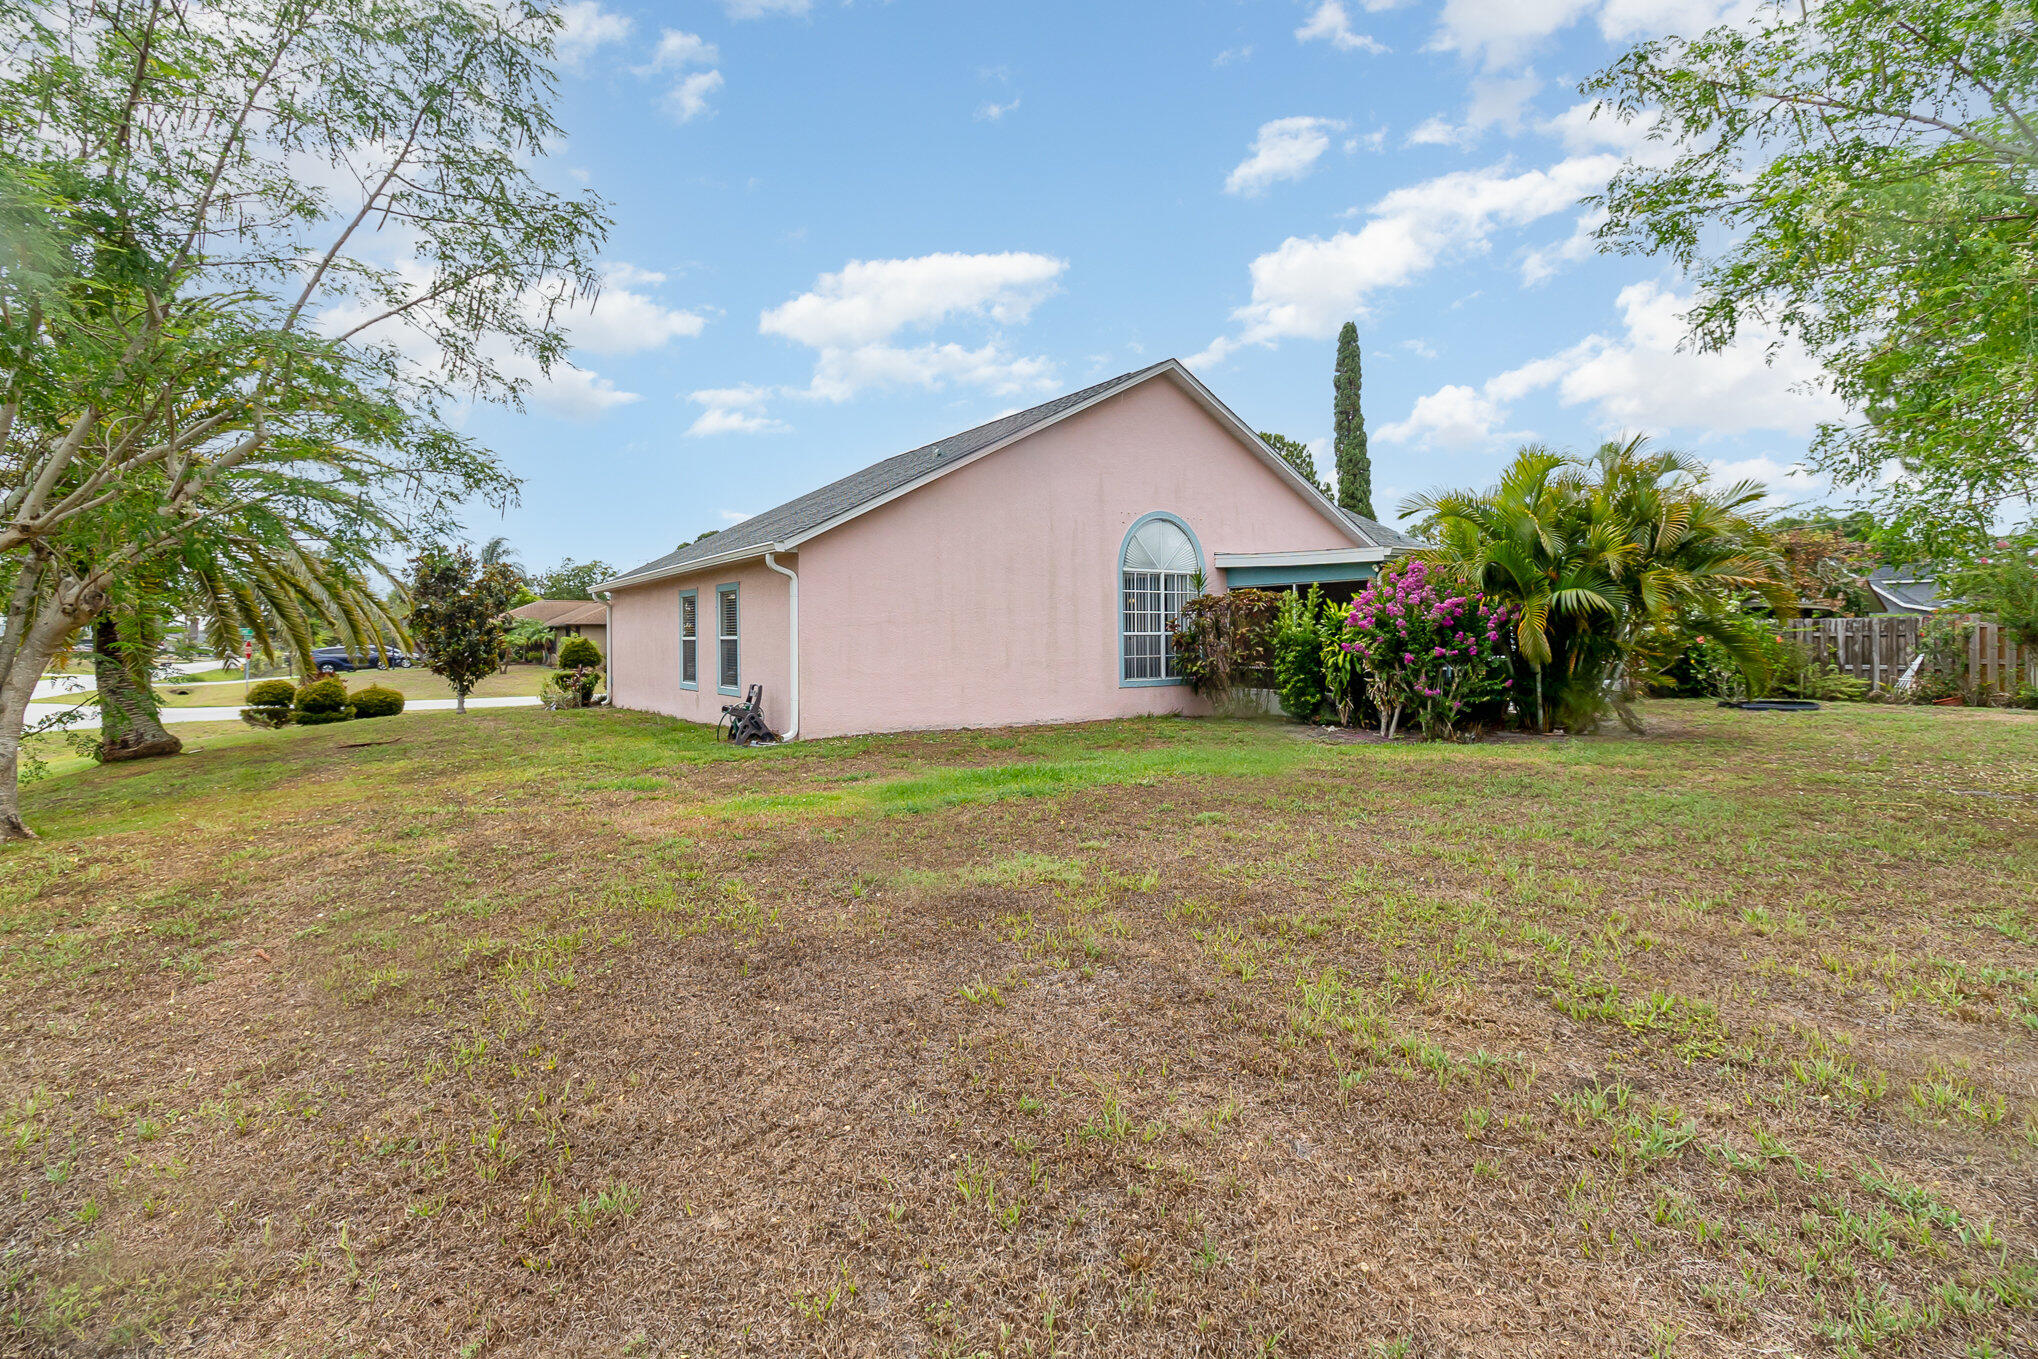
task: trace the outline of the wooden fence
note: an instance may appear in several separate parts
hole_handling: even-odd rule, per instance
[[[1841,673],[1866,681],[1878,688],[1892,688],[1909,667],[1918,649],[1922,617],[1916,616],[1808,619],[1786,625],[1785,631],[1819,657],[1832,663]],[[2024,682],[2038,683],[2038,650],[2024,648],[2021,653],[1996,622],[1967,616],[1960,620],[1970,625],[1966,651],[1965,687],[1980,691],[2013,692]]]

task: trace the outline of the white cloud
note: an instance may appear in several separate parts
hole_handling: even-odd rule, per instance
[[[649,62],[638,70],[638,74],[645,75],[676,71],[696,66],[712,67],[719,61],[718,47],[697,35],[674,29],[664,29]]]
[[[1352,29],[1348,13],[1342,0],[1323,0],[1303,24],[1294,31],[1298,42],[1326,41],[1339,50],[1381,53],[1388,50],[1375,39]]]
[[[1249,60],[1254,50],[1252,45],[1248,44],[1235,48],[1227,49],[1219,53],[1213,61],[1213,66],[1220,68],[1234,63]]]
[[[790,427],[783,422],[762,413],[742,411],[719,407],[709,407],[685,431],[685,437],[708,437],[727,434],[760,434],[789,432]]]
[[[1597,101],[1583,101],[1570,106],[1562,113],[1539,123],[1539,130],[1560,140],[1567,151],[1577,155],[1605,149],[1628,157],[1663,156],[1668,150],[1660,143],[1652,143],[1648,136],[1660,117],[1651,111],[1624,122],[1611,107],[1596,113]]]
[[[1518,76],[1474,79],[1463,122],[1454,122],[1441,115],[1433,116],[1417,126],[1407,137],[1408,145],[1447,145],[1471,147],[1488,131],[1496,128],[1512,136],[1523,129],[1528,105],[1544,83],[1532,70]]]
[[[724,9],[730,19],[740,21],[777,16],[804,17],[810,13],[812,0],[724,0]]]
[[[1366,315],[1373,294],[1409,283],[1448,258],[1486,252],[1497,228],[1524,226],[1575,205],[1581,197],[1602,187],[1620,160],[1604,154],[1568,158],[1544,169],[1513,173],[1506,163],[1441,176],[1392,191],[1365,210],[1369,220],[1358,231],[1341,231],[1329,237],[1292,237],[1251,263],[1252,300],[1232,313],[1240,332],[1217,340],[1191,363],[1215,363],[1243,344],[1271,345],[1286,337],[1327,337],[1345,320]]]
[[[646,269],[624,262],[617,262],[604,267],[602,274],[606,283],[620,287],[656,286],[665,283],[668,277],[665,273]]]
[[[697,390],[690,394],[690,400],[706,408],[685,432],[688,437],[704,437],[721,434],[756,434],[789,432],[790,426],[770,416],[764,407],[776,394],[772,389],[749,384],[741,384],[735,387]]]
[[[865,389],[909,387],[937,388],[953,384],[977,387],[996,395],[1051,391],[1058,384],[1054,363],[1043,357],[1015,356],[995,341],[972,350],[951,342],[907,347],[872,344],[822,351],[807,396],[833,401],[847,400]]]
[[[718,69],[690,74],[681,79],[667,94],[663,102],[665,109],[679,122],[687,122],[708,111],[710,98],[724,85],[724,79]]]
[[[1410,131],[1404,143],[1409,146],[1445,145],[1458,145],[1461,135],[1458,127],[1443,115],[1432,115]]]
[[[697,390],[689,394],[689,399],[704,406],[747,410],[760,408],[770,400],[774,394],[772,389],[745,383],[733,387]]]
[[[1032,253],[967,254],[948,252],[903,259],[852,261],[839,272],[821,275],[810,290],[761,314],[759,332],[781,336],[818,351],[813,377],[803,396],[842,401],[867,388],[967,385],[1002,394],[1052,388],[1057,373],[1050,360],[1013,354],[997,334],[973,348],[954,342],[896,343],[901,332],[963,321],[1000,327],[1026,323],[1034,307],[1053,292],[1067,261]]]
[[[1001,104],[994,101],[987,101],[976,110],[974,117],[979,121],[997,122],[1020,106],[1020,100],[1016,97],[1008,102]]]
[[[762,314],[760,329],[819,349],[883,340],[908,326],[928,326],[959,315],[979,315],[1001,324],[1024,322],[1067,267],[1064,260],[1033,253],[1008,252],[996,254],[937,253],[913,258],[849,262],[841,272],[822,275],[811,290]]]
[[[1306,176],[1331,144],[1331,134],[1344,130],[1345,123],[1318,117],[1298,116],[1272,120],[1260,126],[1247,158],[1232,170],[1225,183],[1226,193],[1249,196],[1263,192],[1268,185],[1279,180],[1298,180]]]
[[[661,103],[668,114],[683,124],[709,111],[709,101],[723,86],[724,78],[715,66],[719,59],[718,47],[694,34],[669,28],[662,31],[659,42],[648,62],[635,70],[639,76],[672,75],[676,77]]]
[[[699,334],[707,322],[699,314],[667,307],[630,288],[617,286],[622,278],[642,285],[663,276],[620,263],[604,268],[605,289],[596,299],[564,302],[573,296],[573,284],[564,278],[549,278],[525,293],[517,303],[529,318],[539,320],[554,301],[553,322],[565,335],[576,353],[625,354],[661,347],[672,340]],[[567,361],[555,363],[548,374],[531,356],[515,352],[499,336],[483,340],[480,354],[508,379],[524,385],[526,401],[535,408],[574,419],[592,419],[613,408],[642,400],[639,394],[618,388],[611,379]],[[425,319],[418,310],[386,321],[372,332],[372,339],[393,346],[402,359],[422,372],[443,371],[445,359],[415,322]],[[341,335],[377,315],[379,305],[362,299],[352,299],[324,311],[318,320],[322,334]],[[430,290],[434,277],[425,263],[404,259],[393,266],[395,275],[413,295]]]
[[[563,322],[576,348],[599,354],[626,354],[659,347],[674,339],[698,336],[706,326],[705,318],[698,313],[669,308],[632,289],[616,286],[612,279],[596,299],[565,314]]]
[[[535,360],[520,354],[498,356],[497,361],[504,372],[529,384],[525,399],[533,406],[570,419],[593,420],[613,408],[641,401],[640,394],[617,389],[611,380],[588,370],[564,364],[555,364],[549,374],[542,372]]]
[[[600,47],[626,40],[635,26],[630,18],[606,9],[596,0],[573,0],[558,10],[561,26],[555,39],[555,48],[561,65],[571,71],[582,72],[588,59]]]
[[[1381,426],[1373,436],[1384,444],[1441,445],[1447,447],[1484,447],[1495,440],[1504,412],[1497,402],[1468,386],[1452,383],[1416,400],[1407,419]]]
[[[1434,50],[1458,51],[1493,68],[1514,64],[1558,32],[1583,19],[1595,17],[1602,36],[1610,42],[1623,42],[1637,37],[1673,34],[1694,35],[1718,23],[1743,20],[1761,9],[1768,0],[1445,0],[1430,47]]]
[[[754,513],[722,509],[717,511],[718,517],[726,523],[731,524],[740,523],[754,517]]]
[[[1384,426],[1377,433],[1382,442],[1467,448],[1485,447],[1511,436],[1502,429],[1510,406],[1535,391],[1550,390],[1564,407],[1587,406],[1604,432],[1684,430],[1710,435],[1769,431],[1800,438],[1809,436],[1821,421],[1841,418],[1844,406],[1818,384],[1821,368],[1799,347],[1762,328],[1750,329],[1725,351],[1698,352],[1684,346],[1689,298],[1652,281],[1628,286],[1615,298],[1623,326],[1619,337],[1594,334],[1565,349],[1496,375],[1478,389],[1453,384],[1416,400],[1407,419]]]

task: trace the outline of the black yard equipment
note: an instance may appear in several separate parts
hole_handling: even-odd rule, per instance
[[[774,744],[780,739],[764,721],[761,710],[763,685],[753,683],[748,689],[745,699],[741,704],[724,705],[721,710],[722,718],[718,723],[718,734],[727,724],[727,740],[739,745]]]

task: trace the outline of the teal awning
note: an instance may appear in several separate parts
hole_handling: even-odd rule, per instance
[[[1355,548],[1258,553],[1215,553],[1214,564],[1223,573],[1227,588],[1283,588],[1321,584],[1362,582],[1372,579],[1390,554],[1385,548]]]

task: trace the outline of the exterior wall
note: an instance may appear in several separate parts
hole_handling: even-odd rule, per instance
[[[1120,686],[1118,562],[1127,532],[1142,515],[1161,510],[1184,520],[1195,537],[1209,589],[1222,588],[1214,553],[1348,548],[1353,542],[1170,380],[1158,377],[913,491],[805,544],[801,554],[803,737],[891,730],[994,726],[1198,711],[1199,705],[1184,685]],[[616,631],[629,637],[619,608]]]
[[[717,722],[723,705],[739,701],[748,684],[763,683],[765,720],[776,730],[784,731],[790,722],[789,667],[789,581],[757,561],[711,569],[703,573],[615,591],[612,599],[615,648],[608,654],[611,704],[707,723]],[[739,692],[733,697],[717,689],[716,588],[732,583],[739,587]],[[699,591],[699,687],[684,689],[680,682],[679,603],[682,590]],[[797,568],[797,553],[778,558],[785,566]]]

